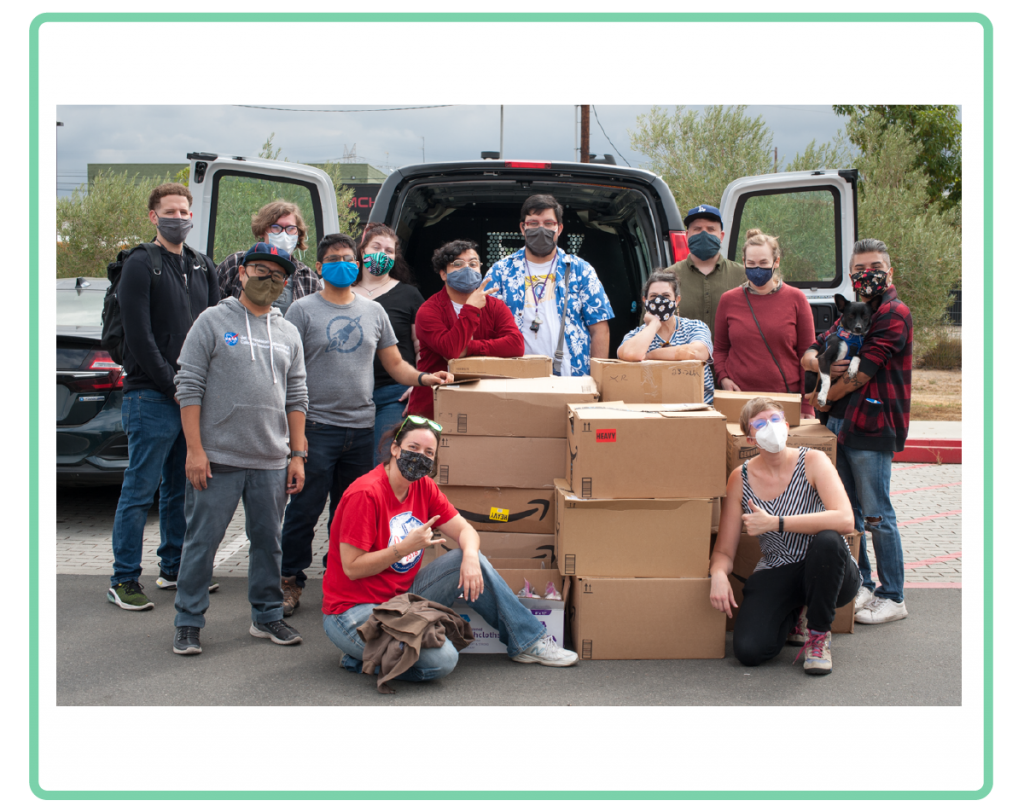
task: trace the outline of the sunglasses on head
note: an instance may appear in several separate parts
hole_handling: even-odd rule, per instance
[[[763,418],[751,420],[749,425],[755,430],[759,430],[765,427],[769,421],[773,423],[777,423],[784,422],[784,416],[778,413],[774,413],[767,419]]]
[[[438,433],[442,433],[442,428],[440,424],[430,419],[416,415],[408,415],[401,424],[396,435],[401,433],[406,423],[411,422],[416,425],[421,426],[426,425]]]

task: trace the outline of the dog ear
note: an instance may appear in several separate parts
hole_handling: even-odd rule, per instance
[[[849,303],[844,296],[840,294],[836,294],[834,298],[835,303],[838,310],[842,314],[845,310],[846,305]]]

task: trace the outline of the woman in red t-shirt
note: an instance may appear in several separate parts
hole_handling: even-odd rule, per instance
[[[424,302],[417,311],[415,327],[420,349],[417,368],[423,372],[447,371],[449,359],[471,356],[518,357],[524,354],[525,342],[508,306],[502,300],[484,294],[480,260],[475,241],[457,240],[448,243],[435,251],[432,258],[433,268],[445,283],[445,287]],[[433,417],[432,391],[424,386],[423,391],[414,390],[410,398],[409,413]]]
[[[512,660],[558,666],[574,665],[577,655],[560,647],[479,552],[480,537],[440,491],[431,477],[436,467],[440,426],[431,420],[410,415],[395,429],[388,461],[357,480],[346,490],[330,531],[328,562],[323,585],[324,632],[345,653],[341,664],[352,672],[361,673],[364,642],[356,630],[366,622],[375,606],[408,592],[450,607],[462,592],[484,620],[496,629]],[[459,655],[448,639],[441,648],[422,649],[418,662],[396,679],[423,682],[452,672]],[[432,538],[434,528],[457,540],[460,549],[449,551],[421,569],[423,551],[442,542]]]

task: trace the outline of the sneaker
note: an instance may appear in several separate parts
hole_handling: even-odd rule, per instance
[[[210,582],[208,589],[209,592],[212,593],[218,590],[220,585],[212,576]]]
[[[264,624],[253,622],[249,631],[252,636],[271,639],[274,643],[282,645],[290,645],[302,642],[300,634],[293,628],[281,620],[276,620]]]
[[[787,636],[786,645],[803,645],[808,642],[807,611],[807,606],[802,607],[796,623]]]
[[[811,675],[829,675],[832,671],[831,638],[831,632],[821,633],[809,629],[808,634],[808,640],[801,652],[805,653],[804,666],[805,673]]]
[[[133,580],[117,584],[109,588],[107,594],[109,601],[126,610],[139,611],[154,608],[154,603],[145,596],[138,581]]]
[[[873,591],[863,586],[861,586],[856,594],[854,604],[854,611],[859,612],[874,596]]]
[[[171,575],[169,574],[161,568],[156,583],[157,587],[161,589],[176,589],[177,575]]]
[[[172,650],[176,654],[186,655],[199,654],[202,652],[200,644],[200,628],[192,626],[177,627]]]
[[[297,584],[297,576],[291,576],[289,577],[282,577],[281,585],[283,594],[283,600],[282,604],[284,616],[287,617],[291,616],[300,605],[300,599],[302,592],[302,587]]]
[[[897,602],[885,598],[875,597],[855,614],[855,622],[863,624],[879,624],[904,619],[909,615],[904,602]]]
[[[514,661],[522,663],[537,663],[548,666],[563,667],[574,665],[578,660],[578,656],[575,652],[567,650],[558,645],[550,635],[545,635],[528,649],[512,657]]]

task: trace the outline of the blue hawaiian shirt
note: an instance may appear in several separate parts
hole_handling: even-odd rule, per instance
[[[590,338],[589,327],[599,322],[611,320],[614,316],[610,302],[594,268],[576,255],[567,255],[561,248],[557,248],[556,279],[556,308],[560,316],[565,300],[564,266],[566,256],[570,259],[571,268],[569,309],[566,320],[565,338],[566,354],[570,362],[572,376],[588,376],[590,369]],[[525,333],[524,317],[527,265],[524,248],[492,265],[487,275],[488,285],[486,290],[497,292],[511,310],[520,331]]]
[[[704,402],[712,405],[714,397],[714,388],[712,368],[713,350],[713,343],[708,326],[700,320],[677,317],[676,328],[668,341],[664,341],[660,336],[655,335],[648,348],[648,352],[667,346],[683,346],[698,340],[708,348],[709,358],[704,367]],[[644,325],[640,325],[624,336],[622,344],[633,338],[643,330]]]

